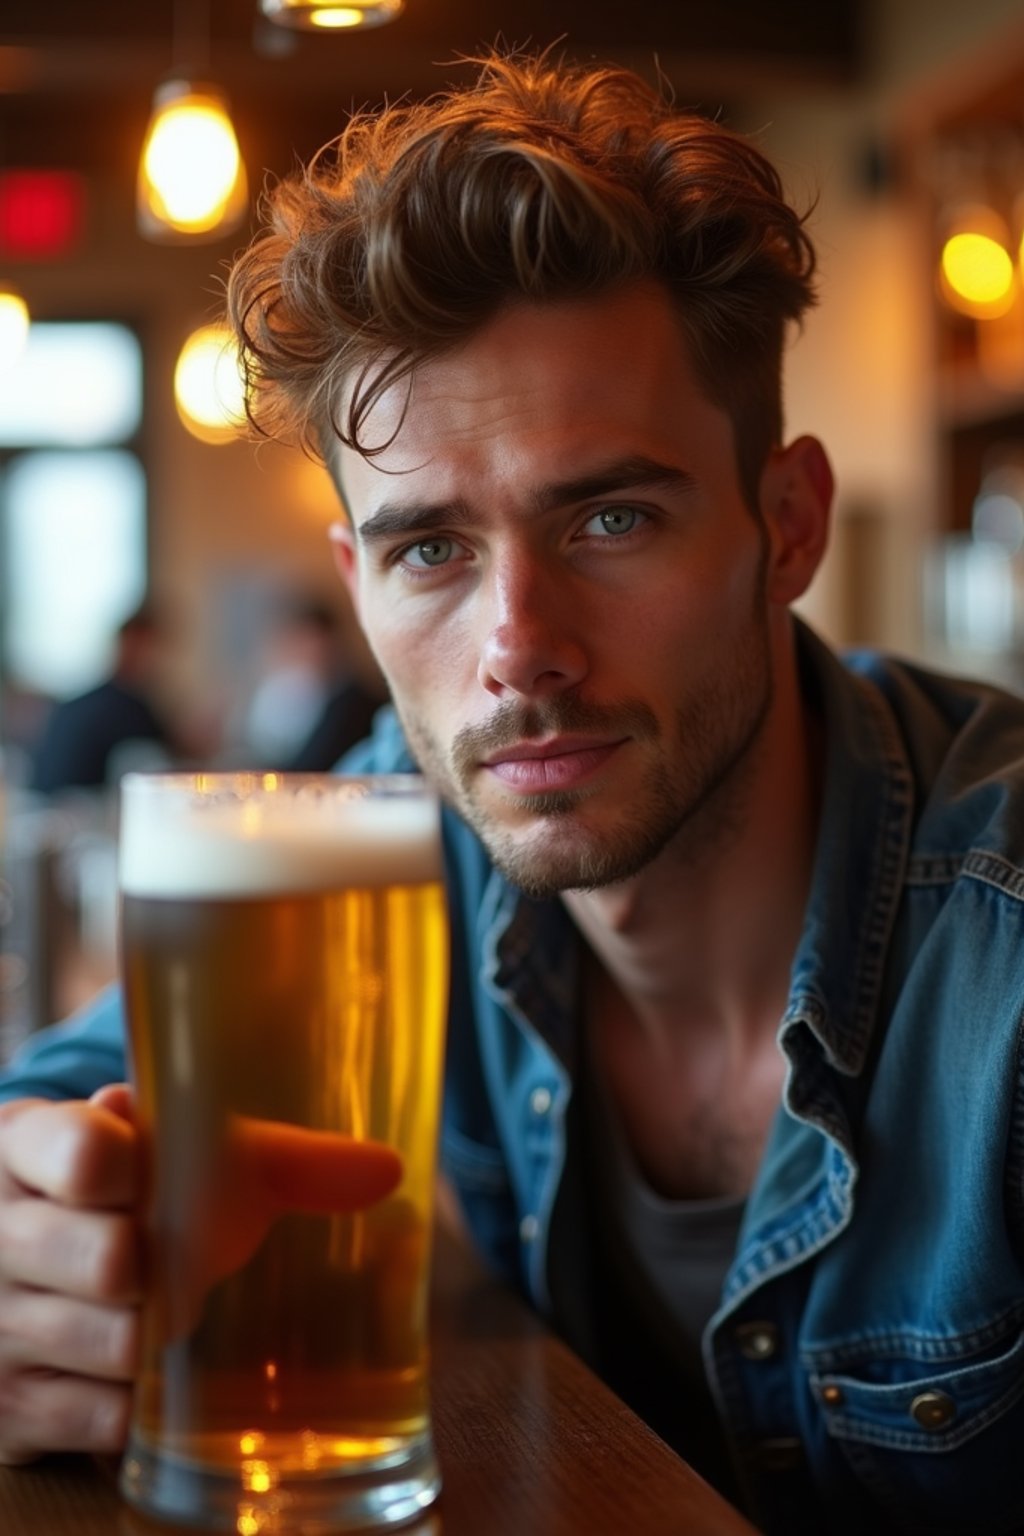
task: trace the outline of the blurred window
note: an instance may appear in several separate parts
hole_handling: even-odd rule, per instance
[[[143,404],[142,353],[137,335],[121,323],[91,322],[33,323],[26,348],[15,368],[0,381],[0,579],[3,619],[2,648],[3,674],[17,687],[59,697],[79,692],[100,680],[110,662],[112,637],[119,623],[144,597],[146,585],[147,490],[145,472],[133,445],[141,424]]]
[[[6,471],[6,546],[4,563],[8,579],[6,658],[9,671],[24,686],[61,697],[80,691],[99,679],[110,661],[111,638],[121,620],[143,600],[145,580],[145,478],[137,456],[121,449],[73,452],[41,451],[19,456]]]
[[[26,345],[15,366],[0,376],[0,447],[21,448],[37,445],[96,446],[120,443],[132,438],[140,425],[142,408],[142,354],[137,336],[126,326],[111,322],[40,323],[30,325]]]

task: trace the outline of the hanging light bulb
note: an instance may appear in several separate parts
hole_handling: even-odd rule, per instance
[[[21,355],[27,340],[29,325],[29,311],[23,296],[10,284],[0,279],[0,375],[10,370]]]
[[[137,192],[139,229],[151,239],[169,239],[215,237],[228,232],[239,223],[247,208],[247,178],[224,97],[212,86],[176,79],[164,82],[157,91],[139,165]]]
[[[174,374],[174,394],[179,417],[192,435],[207,443],[218,444],[231,441],[239,437],[245,422],[245,392],[233,334],[225,325],[211,324],[199,328],[188,337],[179,355]]]
[[[977,319],[991,319],[1005,314],[1013,304],[1015,289],[1014,267],[1009,252],[1009,235],[1004,219],[983,204],[959,209],[950,220],[940,259],[940,282],[943,295],[952,308]]]
[[[303,30],[340,30],[373,27],[383,25],[396,19],[404,10],[404,0],[260,0],[260,11],[268,19],[280,25]]]

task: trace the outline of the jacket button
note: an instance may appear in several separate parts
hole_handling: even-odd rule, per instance
[[[552,1094],[546,1086],[539,1086],[533,1090],[530,1096],[530,1107],[533,1113],[538,1116],[545,1116],[549,1111],[552,1104]]]
[[[519,1235],[522,1242],[531,1243],[537,1239],[540,1229],[539,1221],[536,1215],[528,1214],[523,1217],[519,1224]]]
[[[820,1389],[820,1398],[827,1406],[834,1407],[840,1406],[844,1400],[843,1389],[834,1383],[826,1383]]]
[[[918,1394],[911,1402],[910,1413],[919,1426],[928,1431],[936,1431],[942,1429],[952,1421],[956,1413],[956,1403],[944,1392],[932,1390]]]
[[[779,1329],[773,1322],[766,1320],[758,1320],[739,1324],[735,1330],[735,1337],[738,1349],[747,1360],[762,1361],[770,1359],[778,1353],[779,1345]]]

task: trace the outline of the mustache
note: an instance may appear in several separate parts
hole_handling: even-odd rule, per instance
[[[630,700],[609,704],[587,703],[570,693],[527,704],[511,701],[499,706],[484,725],[464,727],[456,733],[452,748],[452,764],[460,776],[473,769],[482,758],[502,749],[525,741],[538,740],[558,734],[589,734],[650,740],[658,737],[659,727],[653,711],[642,701]]]

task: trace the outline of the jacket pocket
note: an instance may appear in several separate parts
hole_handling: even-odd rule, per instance
[[[927,1375],[921,1374],[923,1361],[902,1357],[866,1359],[861,1369],[812,1373],[810,1381],[828,1433],[841,1447],[849,1465],[882,1506],[897,1531],[932,1536],[1015,1536],[1024,1530],[1024,1335],[1018,1322],[1009,1340],[1005,1335],[981,1357],[944,1359],[940,1371],[933,1360]]]

